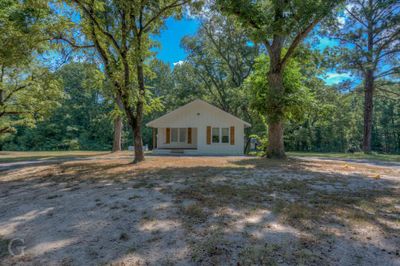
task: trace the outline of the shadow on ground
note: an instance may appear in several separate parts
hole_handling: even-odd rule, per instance
[[[153,157],[138,165],[131,165],[128,160],[99,160],[64,162],[48,165],[30,166],[4,171],[0,180],[0,250],[0,258],[6,263],[82,265],[111,263],[118,264],[158,264],[288,265],[304,264],[309,265],[395,265],[400,263],[399,251],[400,241],[399,189],[400,180],[393,178],[398,172],[389,168],[368,168],[362,166],[299,160],[276,161],[257,158],[225,158],[221,157],[195,158]],[[15,238],[24,239],[25,254],[13,257],[5,250],[10,240]]]

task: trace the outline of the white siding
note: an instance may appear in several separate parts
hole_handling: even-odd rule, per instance
[[[196,128],[192,128],[192,144],[188,144],[187,141],[187,137],[185,143],[172,143],[172,142],[168,144],[166,142],[166,128],[158,128],[157,137],[157,147],[160,148],[196,148],[197,144],[197,130]]]
[[[221,110],[202,101],[197,100],[189,104],[180,108],[165,116],[150,122],[148,125],[152,127],[158,128],[158,147],[161,148],[173,147],[172,143],[169,145],[165,143],[165,128],[169,127],[170,128],[192,127],[197,129],[197,134],[193,134],[193,143],[196,143],[197,138],[197,150],[199,154],[222,155],[241,155],[244,151],[244,122],[237,118]],[[229,143],[212,143],[208,145],[206,140],[207,134],[207,126],[222,128],[230,128],[231,126],[235,127],[235,143],[233,146]]]

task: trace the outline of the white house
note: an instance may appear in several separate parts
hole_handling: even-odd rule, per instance
[[[149,127],[153,128],[153,153],[158,154],[180,153],[181,154],[222,155],[242,155],[244,152],[244,128],[252,126],[250,124],[202,100],[195,100],[146,124]]]

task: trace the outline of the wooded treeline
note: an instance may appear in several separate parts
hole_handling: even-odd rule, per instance
[[[268,157],[283,157],[284,150],[299,151],[342,152],[353,151],[400,153],[400,94],[399,71],[400,31],[399,2],[390,0],[315,1],[219,1],[207,3],[207,16],[201,12],[202,1],[134,1],[130,3],[116,0],[22,1],[18,3],[6,0],[0,9],[0,22],[9,28],[2,31],[2,41],[7,45],[1,50],[0,125],[0,147],[5,150],[111,150],[115,141],[114,133],[118,119],[122,119],[122,147],[135,146],[135,162],[143,159],[142,143],[151,145],[151,132],[143,124],[194,99],[201,98],[253,124],[245,135],[259,138]],[[180,43],[189,56],[183,61],[173,67],[156,59],[154,49],[156,44],[150,34],[158,34],[168,16],[183,17],[188,8],[202,21],[197,35],[185,37]],[[69,51],[68,61],[55,69],[48,67],[40,55],[50,51],[56,53]],[[327,85],[323,80],[333,71],[353,74],[347,81],[334,85]],[[323,50],[317,47],[320,38],[329,38],[334,44]],[[80,15],[80,21],[70,20],[71,14]],[[39,38],[30,39],[32,33]]]

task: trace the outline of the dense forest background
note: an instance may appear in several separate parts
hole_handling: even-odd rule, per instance
[[[112,150],[113,122],[111,114],[113,110],[113,103],[102,94],[101,89],[88,86],[92,79],[93,70],[97,65],[78,63],[65,64],[57,73],[63,81],[64,97],[59,107],[55,108],[51,115],[42,121],[38,122],[35,127],[18,126],[16,134],[9,137],[2,144],[4,150]],[[285,147],[290,151],[307,151],[336,152],[359,151],[362,141],[362,122],[363,98],[361,86],[351,91],[343,91],[342,85],[332,86],[326,86],[323,81],[319,79],[318,86],[312,89],[313,100],[301,119],[286,122]],[[197,98],[201,98],[223,109],[222,105],[201,81],[194,80],[195,74],[190,74],[193,69],[189,62],[178,65],[172,69],[166,64],[160,61],[152,61],[156,73],[150,83],[154,93],[162,98],[163,110],[146,116],[145,121],[149,121],[154,118],[176,108]],[[389,153],[400,153],[400,102],[394,93],[400,84],[391,83],[383,86],[384,90],[380,90],[375,100],[375,112],[372,141],[374,151]],[[235,90],[229,105],[234,106],[235,114],[246,120],[250,117],[247,108],[251,95],[246,95],[245,87]],[[247,135],[257,135],[262,138],[265,131],[265,122],[253,112],[251,122],[253,126],[248,130]],[[123,147],[132,146],[129,130],[124,122],[123,139]],[[147,128],[144,131],[144,143],[151,147],[151,130]]]
[[[195,99],[202,99],[252,124],[245,135],[259,139],[263,151],[268,144],[268,124],[284,121],[284,146],[287,151],[351,152],[365,150],[365,132],[369,130],[368,125],[372,125],[371,149],[376,152],[400,153],[400,91],[398,58],[400,43],[398,4],[394,1],[384,1],[366,11],[351,1],[343,1],[346,5],[337,11],[330,1],[318,1],[326,10],[323,14],[311,4],[306,4],[304,19],[308,19],[308,11],[321,17],[315,23],[327,17],[316,29],[300,37],[306,40],[296,42],[294,50],[282,45],[274,54],[285,51],[289,58],[285,63],[286,68],[279,72],[283,79],[281,92],[273,91],[268,77],[274,64],[266,40],[259,40],[260,30],[249,27],[242,21],[252,17],[233,18],[228,12],[235,13],[219,6],[200,18],[201,24],[197,33],[182,39],[181,44],[188,57],[172,66],[155,58],[157,42],[149,37],[150,31],[157,35],[169,14],[160,17],[158,12],[151,20],[152,9],[139,9],[138,13],[149,11],[148,17],[149,23],[138,23],[144,27],[131,34],[131,41],[119,34],[119,26],[126,30],[124,18],[120,24],[105,20],[94,28],[92,13],[84,9],[79,11],[87,17],[77,22],[70,21],[62,12],[77,12],[62,5],[55,10],[45,1],[34,4],[28,1],[19,3],[7,0],[0,10],[1,34],[3,45],[0,49],[0,109],[0,150],[36,151],[41,150],[112,150],[117,121],[122,120],[122,146],[125,150],[129,146],[141,147],[141,142],[151,148],[152,130],[144,126],[149,121]],[[372,11],[376,12],[376,53],[375,58],[367,57],[375,51],[366,52],[360,39],[365,37],[361,21]],[[352,74],[347,80],[335,85],[325,83],[327,72]],[[41,55],[47,52],[56,54],[61,64],[49,67]],[[342,41],[336,45],[320,49],[317,44],[324,37]],[[111,5],[108,9],[87,4],[87,8],[99,8],[98,12],[119,12],[120,5]],[[291,37],[282,23],[277,23],[278,31]],[[289,6],[274,3],[270,6],[281,11]],[[124,37],[126,48],[111,40]],[[343,23],[357,31],[360,37],[347,30]],[[176,12],[181,16],[185,10],[180,7]],[[373,114],[365,111],[373,105]],[[249,13],[258,11],[249,7]],[[140,47],[135,46],[137,41],[142,42]],[[368,90],[372,90],[374,94],[368,96]],[[136,14],[135,8],[127,10]],[[365,123],[371,116],[372,123]],[[269,25],[268,21],[258,21]],[[97,53],[92,49],[97,46]],[[372,64],[376,69],[369,69]]]

